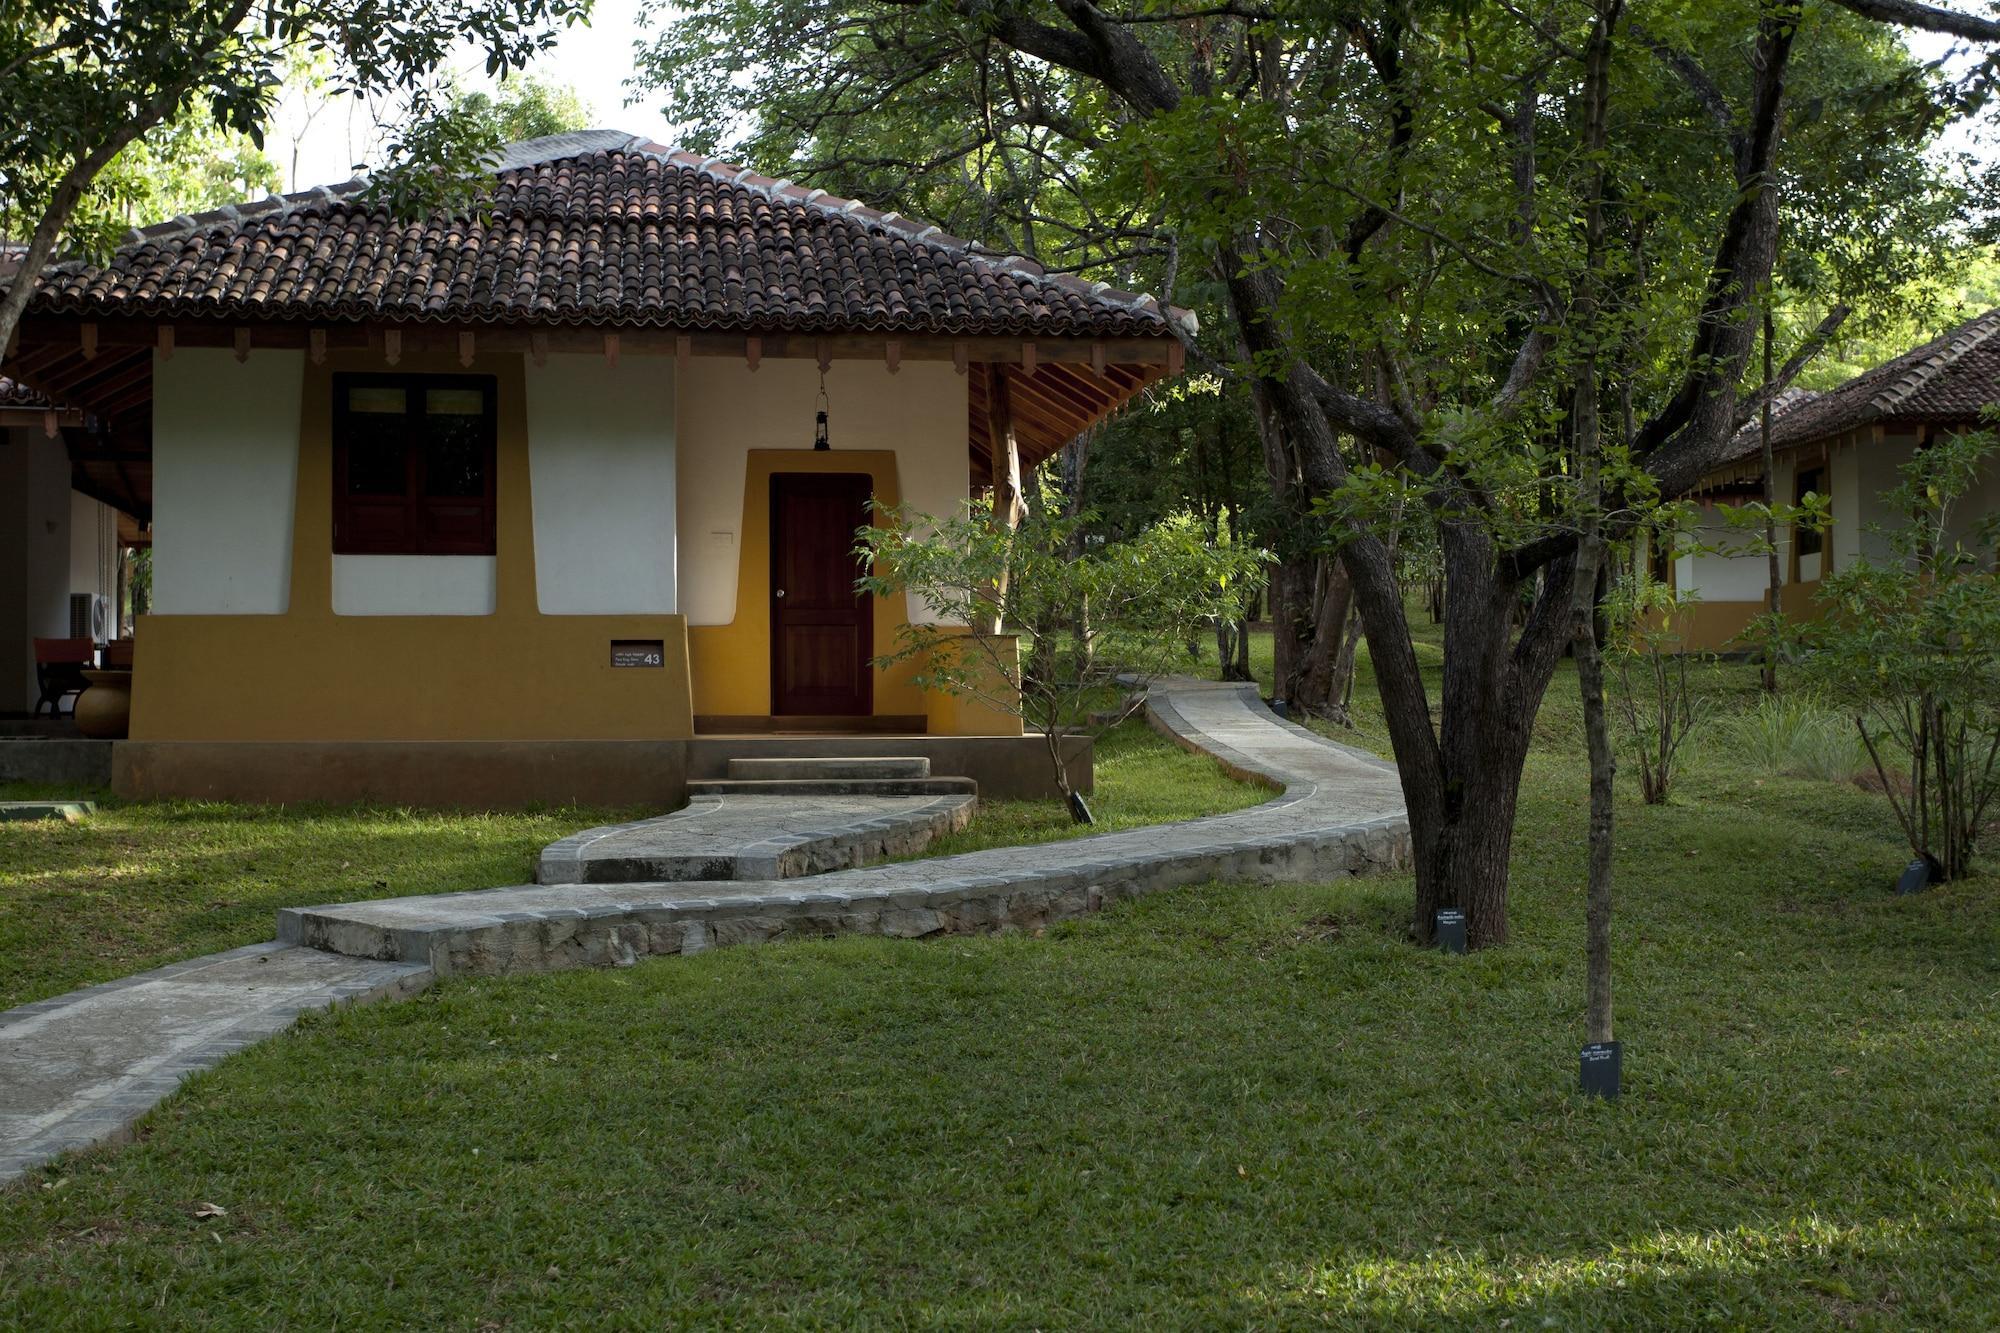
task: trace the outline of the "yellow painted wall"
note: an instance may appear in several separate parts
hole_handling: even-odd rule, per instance
[[[1765,612],[1764,601],[1695,601],[1686,605],[1681,614],[1681,650],[1707,653],[1744,651],[1755,646],[1739,639],[1750,623]],[[1797,622],[1816,618],[1823,613],[1815,600],[1821,586],[1819,580],[1814,582],[1785,584],[1781,591],[1781,609],[1788,619]]]
[[[678,739],[693,735],[685,621],[678,615],[542,616],[537,609],[530,481],[522,360],[518,355],[479,358],[469,371],[496,376],[498,390],[496,611],[490,616],[335,616],[332,610],[331,375],[338,370],[387,370],[379,353],[333,354],[323,366],[307,366],[303,394],[288,611],[280,615],[143,616],[136,630],[132,737],[136,740],[513,740]],[[614,669],[608,663],[612,638],[662,639],[666,665],[660,669]],[[396,371],[465,373],[455,357],[404,356]]]
[[[892,451],[838,450],[822,453],[806,450],[752,450],[747,454],[735,613],[729,624],[690,626],[687,633],[696,716],[767,716],[771,713],[770,516],[770,478],[781,473],[844,473],[869,475],[873,496],[887,507],[901,503],[896,457]],[[922,716],[926,711],[924,695],[908,680],[916,668],[907,664],[891,669],[875,668],[873,707],[875,715]],[[903,598],[877,598],[873,603],[874,655],[885,656],[897,649]]]
[[[998,699],[1012,691],[1018,699],[1020,672],[1018,637],[1013,635],[992,636],[994,654],[988,658],[981,649],[965,660],[968,667],[984,681],[977,688],[986,698],[970,695],[961,696],[935,691],[925,694],[927,730],[930,734],[966,736],[1020,736],[1024,730],[1020,714],[997,708],[989,699]],[[950,640],[934,648],[933,652],[946,651]]]

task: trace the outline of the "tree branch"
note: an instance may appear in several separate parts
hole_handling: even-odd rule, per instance
[[[1837,303],[1767,385],[1761,387],[1739,403],[1735,426],[1739,431],[1756,417],[1767,401],[1775,400],[1823,348],[1851,312],[1850,307]]]
[[[1838,5],[1871,20],[1956,36],[1975,42],[2000,42],[2000,21],[1960,13],[1910,0],[1832,0]]]

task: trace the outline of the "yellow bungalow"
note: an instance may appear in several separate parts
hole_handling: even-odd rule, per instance
[[[44,273],[6,371],[76,414],[64,430],[76,475],[152,526],[152,608],[136,625],[129,734],[113,755],[114,787],[129,795],[505,804],[533,800],[673,800],[704,759],[700,738],[798,733],[880,748],[870,732],[958,750],[956,768],[1005,791],[1035,758],[1015,719],[924,694],[901,672],[870,665],[919,606],[856,594],[851,539],[871,499],[943,513],[1036,462],[1181,364],[1181,344],[1156,300],[1042,270],[912,220],[608,130],[514,144],[499,163],[483,213],[399,223],[350,184],[179,219],[135,233],[103,265],[61,264]]]
[[[1823,531],[1796,529],[1778,536],[1782,611],[1791,618],[1817,615],[1815,599],[1826,575],[1861,558],[1884,559],[1889,549],[1880,529],[1893,520],[1881,497],[1900,482],[1899,470],[1929,440],[1979,426],[1983,407],[2000,401],[2000,310],[1992,310],[1823,394],[1787,390],[1772,413],[1773,494],[1781,504],[1796,504],[1810,492],[1828,500],[1833,523]],[[1761,431],[1755,422],[1740,432],[1690,495],[1702,508],[1702,520],[1680,553],[1654,552],[1653,572],[1693,598],[1682,640],[1689,651],[1718,652],[1739,648],[1738,636],[1768,606],[1769,560],[1765,552],[1747,550],[1744,532],[1729,526],[1725,508],[1764,498]],[[1981,517],[2000,511],[2000,469],[1990,469],[1958,508],[1958,524],[1969,537]]]

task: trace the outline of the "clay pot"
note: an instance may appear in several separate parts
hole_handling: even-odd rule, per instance
[[[130,687],[132,673],[128,670],[85,669],[82,673],[89,685],[77,698],[74,707],[74,720],[78,731],[87,737],[102,739],[122,739],[128,736],[131,704]]]

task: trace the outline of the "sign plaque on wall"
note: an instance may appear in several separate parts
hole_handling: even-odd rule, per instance
[[[611,666],[615,668],[664,668],[664,645],[662,640],[612,640],[610,646]]]

